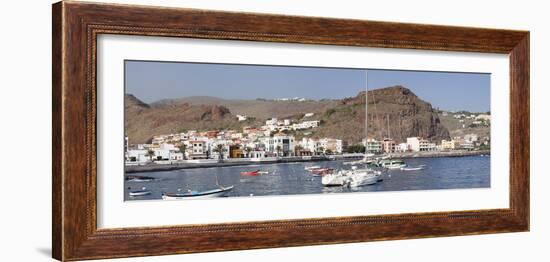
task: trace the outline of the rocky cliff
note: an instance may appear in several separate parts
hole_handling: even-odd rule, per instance
[[[449,132],[445,126],[443,126],[436,112],[432,107],[430,103],[425,102],[418,97],[410,90],[401,86],[395,86],[386,88],[373,90],[368,92],[368,136],[380,139],[386,137],[390,137],[399,142],[405,142],[407,137],[420,136],[435,141],[449,138]]]

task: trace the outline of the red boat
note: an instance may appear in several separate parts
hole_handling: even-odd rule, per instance
[[[260,171],[261,170],[257,170],[255,171],[241,172],[240,174],[243,176],[257,176],[261,174]]]
[[[334,169],[330,168],[317,168],[319,169],[315,169],[311,170],[311,173],[315,176],[321,176],[333,173]]]

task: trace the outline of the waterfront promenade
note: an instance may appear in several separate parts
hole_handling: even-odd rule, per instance
[[[427,157],[431,158],[438,157],[460,157],[467,156],[486,155],[490,155],[490,150],[453,150],[451,151],[438,151],[416,152],[403,152],[391,153],[391,158],[420,158]]]
[[[311,156],[305,157],[284,157],[260,159],[252,159],[248,158],[236,159],[225,159],[221,161],[212,160],[208,161],[194,161],[190,160],[186,161],[155,163],[151,163],[140,165],[125,165],[125,173],[151,172],[158,171],[166,171],[182,169],[221,167],[243,166],[267,164],[280,163],[303,162],[312,162],[338,160],[356,160],[364,158],[364,154],[343,154],[341,155]],[[473,151],[457,150],[451,151],[412,152],[393,153],[390,155],[376,155],[372,158],[386,157],[390,156],[393,158],[425,158],[448,157],[457,157],[481,155],[489,155],[491,150],[479,150]]]

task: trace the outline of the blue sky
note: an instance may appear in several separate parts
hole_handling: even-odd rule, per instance
[[[370,90],[390,86],[401,85],[410,89],[422,99],[441,109],[448,110],[465,110],[481,112],[490,110],[490,74],[428,72],[422,71],[373,70],[357,69],[274,66],[194,63],[137,61],[125,61],[125,71],[126,93],[133,94],[144,102],[149,103],[168,98],[176,98],[190,96],[213,96],[228,99],[248,99],[265,98],[270,99],[288,97],[304,97],[310,99],[335,99],[355,96],[359,92],[365,90],[367,83]]]
[[[397,85],[401,85],[406,87],[413,91],[416,95],[425,101],[431,103],[433,107],[437,107],[444,110],[467,110],[473,112],[483,112],[490,111],[490,74],[474,73],[438,72],[420,71],[380,70],[376,70],[368,69],[368,90]]]
[[[134,95],[143,101],[148,103],[167,98],[175,98],[189,96],[214,96],[229,99],[248,99],[265,98],[269,99],[289,97],[302,97],[310,99],[341,98],[355,96],[361,91],[366,90],[366,75],[364,70],[358,69],[270,66],[219,64],[179,63],[126,61],[126,92]]]

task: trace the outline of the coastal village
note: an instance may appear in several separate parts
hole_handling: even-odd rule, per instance
[[[313,138],[306,135],[323,124],[319,120],[307,120],[315,115],[307,112],[302,120],[281,119],[273,118],[266,120],[264,125],[260,127],[247,126],[239,130],[215,130],[201,131],[191,130],[184,132],[169,134],[155,135],[149,144],[130,144],[131,138],[125,136],[125,162],[127,166],[152,164],[205,163],[213,163],[232,160],[261,162],[276,159],[304,159],[321,156],[327,158],[364,155],[365,154],[379,155],[411,152],[421,154],[425,152],[432,153],[443,152],[485,150],[490,149],[490,136],[481,137],[477,134],[471,133],[438,141],[433,141],[420,137],[409,137],[404,141],[397,141],[387,137],[382,139],[366,138],[357,144],[352,144],[337,138],[329,137]],[[490,114],[471,114],[442,112],[444,116],[450,114],[461,123],[469,122],[468,127],[464,123],[462,128],[466,129],[473,126],[490,126]],[[297,131],[304,132],[305,136],[298,140],[293,134]],[[247,116],[237,115],[238,121],[246,121]]]

